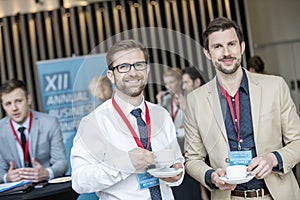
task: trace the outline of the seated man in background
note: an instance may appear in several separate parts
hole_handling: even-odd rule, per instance
[[[61,176],[63,176],[67,170],[67,160],[61,130],[57,119],[49,115],[31,110],[30,107],[32,99],[27,90],[25,83],[20,80],[12,79],[3,83],[0,88],[0,92],[1,104],[7,115],[6,117],[0,120],[0,139],[1,143],[0,148],[0,183],[5,182],[13,182],[25,180],[31,180],[34,182],[39,182]]]

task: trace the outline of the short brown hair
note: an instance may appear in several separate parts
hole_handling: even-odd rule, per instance
[[[198,69],[194,67],[187,67],[183,70],[183,74],[187,74],[191,79],[193,82],[197,79],[199,79],[201,83],[201,85],[204,85],[205,83],[205,81],[199,70],[200,69]]]
[[[144,55],[145,60],[148,64],[149,60],[149,55],[147,50],[144,45],[139,42],[135,40],[121,40],[114,44],[109,50],[106,55],[106,61],[109,69],[112,70],[114,61],[115,61],[113,57],[117,52],[129,50],[138,49],[142,51]]]
[[[0,86],[0,101],[2,101],[2,96],[3,94],[7,94],[18,88],[22,89],[25,93],[26,97],[28,95],[28,91],[26,85],[24,81],[15,79],[11,79],[6,81]]]
[[[242,30],[235,22],[227,18],[223,17],[220,17],[215,19],[210,22],[207,28],[203,33],[202,35],[203,39],[203,47],[207,50],[209,50],[208,38],[210,34],[221,30],[222,31],[227,30],[233,28],[235,29],[240,45],[244,40],[244,38]]]
[[[251,67],[255,69],[255,72],[259,73],[263,73],[264,71],[264,65],[265,67],[263,60],[262,61],[261,57],[257,56],[254,56],[250,58],[247,63],[247,67],[248,71],[250,67],[251,69]]]

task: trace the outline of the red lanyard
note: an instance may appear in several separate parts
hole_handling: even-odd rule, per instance
[[[139,147],[144,148],[139,138],[134,129],[125,115],[113,97],[112,99],[112,103],[114,107],[127,126],[129,129],[132,135],[133,136],[136,143]],[[148,107],[145,101],[146,114],[145,112],[146,125],[148,130],[148,134],[147,149],[149,148],[150,144],[151,131],[150,120],[150,116]]]
[[[25,151],[25,153],[23,149],[25,163],[28,163],[29,161],[29,142],[30,141],[26,140]],[[17,141],[23,150],[22,144],[16,132],[16,131],[13,126],[12,121],[10,118],[10,125],[14,135]],[[29,125],[28,134],[29,134],[31,129],[32,123],[32,119],[33,117],[31,111],[30,113],[30,118]]]
[[[233,108],[233,104],[230,96],[226,90],[219,84],[222,92],[225,96],[228,103],[231,115],[231,116],[234,126],[235,132],[236,130],[238,145],[238,149],[241,150],[240,139],[240,109],[239,104],[240,106],[239,99],[239,89],[236,93],[234,97],[235,104],[236,118],[235,117]]]
[[[177,109],[174,114],[173,98],[174,100],[173,96],[171,99],[170,106],[171,116],[174,123],[177,114],[179,110],[179,108],[177,105]]]

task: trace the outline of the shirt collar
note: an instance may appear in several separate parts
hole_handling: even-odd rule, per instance
[[[27,117],[26,121],[22,124],[19,124],[12,120],[12,122],[13,126],[17,133],[19,131],[17,130],[21,127],[25,127],[27,129],[24,129],[28,131],[29,127],[29,121],[30,117]]]
[[[240,90],[244,91],[248,96],[249,94],[248,79],[246,74],[245,69],[241,68],[243,69],[243,75],[241,83],[239,90],[242,91]]]
[[[145,114],[145,110],[144,95],[142,98],[141,104],[137,106],[134,106],[120,98],[116,93],[114,96],[115,100],[125,115],[127,117],[131,116],[131,113],[130,112],[135,109],[140,108],[142,111],[141,115],[144,116]]]
[[[243,75],[239,89],[239,91],[242,91],[245,92],[248,96],[249,94],[248,79],[244,68],[242,68],[243,74]],[[220,86],[218,82],[218,78],[217,80],[217,86],[219,95],[224,96],[221,90]]]

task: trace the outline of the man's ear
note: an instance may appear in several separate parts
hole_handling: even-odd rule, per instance
[[[195,88],[202,86],[200,85],[202,84],[200,79],[198,77],[196,80],[195,78],[194,84],[196,87]]]
[[[146,67],[147,73],[147,77],[149,74],[150,70],[150,66],[151,65],[147,64],[147,69]]]
[[[112,70],[108,70],[107,72],[107,76],[112,83],[115,84],[114,79],[114,72]]]
[[[243,54],[245,50],[245,47],[246,45],[244,41],[241,43],[241,54]]]
[[[208,50],[204,48],[203,51],[206,57],[210,60],[211,60],[211,58],[210,54]]]

